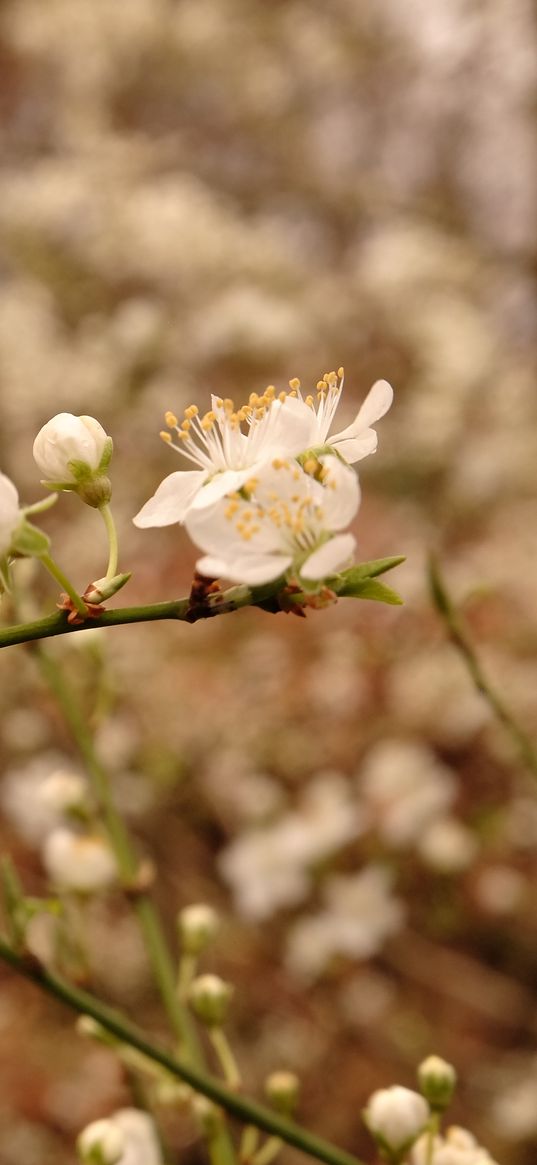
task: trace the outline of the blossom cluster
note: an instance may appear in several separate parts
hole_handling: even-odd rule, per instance
[[[281,578],[313,591],[351,563],[356,541],[347,529],[360,505],[360,487],[351,466],[376,450],[377,436],[373,426],[390,408],[394,394],[387,381],[376,381],[351,424],[333,435],[330,430],[343,388],[343,369],[325,374],[313,394],[303,395],[298,378],[289,382],[289,391],[279,393],[270,385],[262,395],[252,392],[247,403],[236,409],[234,401],[213,396],[210,410],[201,417],[196,405],[188,406],[180,423],[175,415],[167,412],[163,439],[198,468],[169,474],[134,519],[135,525],[145,527],[182,523],[203,554],[196,566],[202,575],[254,586],[266,584]]]

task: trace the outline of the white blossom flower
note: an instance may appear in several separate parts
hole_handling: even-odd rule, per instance
[[[392,739],[383,741],[374,746],[367,755],[359,776],[361,794],[372,815],[372,819],[382,839],[389,845],[396,847],[407,845],[420,839],[423,831],[435,820],[444,814],[454,800],[456,789],[454,776],[450,769],[439,762],[434,753],[424,745],[403,740]]]
[[[236,494],[203,511],[190,511],[185,525],[192,540],[206,553],[196,564],[200,573],[213,577],[227,577],[233,582],[255,585],[271,582],[284,574],[295,575],[307,582],[319,582],[337,573],[350,563],[356,543],[353,534],[340,532],[349,524],[359,506],[360,492],[356,475],[338,458],[329,455],[319,458],[321,481],[303,470],[296,462],[277,458],[250,483],[252,492],[249,500]]]
[[[233,400],[211,396],[211,410],[200,417],[198,407],[192,404],[185,410],[182,422],[171,412],[166,413],[166,423],[176,434],[175,442],[170,432],[163,431],[160,436],[177,451],[199,468],[188,471],[176,471],[165,478],[153,496],[132,520],[137,527],[163,526],[183,521],[191,509],[203,508],[239,489],[258,472],[260,467],[276,457],[295,456],[306,448],[304,420],[299,416],[289,415],[283,411],[281,399],[275,397],[275,390],[270,386],[263,395],[251,394],[248,404],[236,409]]]
[[[290,969],[299,976],[308,979],[316,978],[335,954],[362,960],[375,956],[389,936],[399,930],[403,922],[404,912],[401,903],[392,896],[390,871],[378,865],[372,865],[357,874],[334,876],[328,879],[323,893],[325,908],[316,914],[300,918],[291,930],[288,941],[287,962]]]
[[[405,1146],[412,1143],[424,1128],[430,1117],[429,1106],[422,1095],[397,1084],[385,1089],[380,1089],[372,1094],[364,1111],[364,1119],[371,1133],[381,1144],[386,1146],[394,1153],[401,1152]]]
[[[12,538],[23,517],[19,504],[19,498],[17,489],[10,479],[0,472],[0,558],[6,554],[9,550]]]
[[[162,1157],[153,1119],[145,1112],[132,1108],[123,1108],[106,1119],[93,1122],[84,1129],[78,1138],[77,1147],[83,1161],[91,1165],[134,1165],[162,1165]],[[101,1147],[101,1157],[97,1156]]]
[[[76,484],[77,477],[73,470],[73,463],[81,463],[94,473],[99,469],[104,455],[111,444],[111,440],[97,420],[90,416],[77,416],[64,412],[56,415],[42,427],[34,441],[33,450],[34,459],[46,482],[57,484]]]
[[[411,1165],[497,1165],[486,1149],[480,1146],[473,1135],[465,1129],[457,1126],[452,1126],[447,1131],[446,1136],[435,1136],[431,1155],[429,1136],[422,1136],[413,1147],[410,1156]]]
[[[58,827],[49,834],[44,843],[42,853],[43,863],[52,882],[59,887],[82,893],[94,893],[107,887],[117,878],[118,873],[116,861],[113,853],[105,839],[97,835],[79,834],[65,827]]]
[[[337,773],[322,773],[312,781],[296,809],[282,816],[274,823],[264,828],[249,829],[235,839],[222,853],[218,864],[223,876],[233,890],[236,907],[243,916],[255,920],[267,918],[283,907],[295,905],[306,896],[310,882],[309,872],[312,866],[340,848],[363,831],[364,824],[362,814],[349,795],[348,783]]]
[[[283,407],[285,415],[302,418],[305,428],[304,450],[329,445],[349,463],[354,463],[376,451],[378,440],[376,432],[371,426],[385,415],[393,401],[393,389],[385,379],[375,382],[351,424],[335,434],[330,435],[330,428],[341,397],[344,380],[344,371],[341,367],[337,372],[326,373],[316,386],[317,406],[313,395],[303,396],[298,378],[290,381],[291,393],[286,396]]]
[[[125,1144],[125,1138],[121,1131],[113,1121],[108,1119],[101,1119],[91,1122],[82,1132],[77,1140],[77,1151],[82,1161],[88,1165],[117,1165],[122,1160]]]

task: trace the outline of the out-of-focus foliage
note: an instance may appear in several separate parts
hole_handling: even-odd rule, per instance
[[[536,970],[537,793],[475,693],[430,609],[423,569],[427,546],[439,548],[488,667],[529,729],[537,723],[535,525],[537,444],[535,235],[537,34],[531,1],[335,0],[330,5],[294,0],[5,0],[0,9],[1,130],[0,467],[16,480],[24,502],[38,495],[31,443],[41,424],[59,410],[95,415],[115,438],[114,496],[133,601],[171,597],[187,590],[194,554],[179,529],[136,531],[130,519],[179,459],[157,441],[164,411],[206,401],[208,391],[238,398],[298,374],[305,383],[344,363],[349,415],[377,376],[393,381],[397,403],[381,428],[379,453],[361,471],[364,500],[355,528],[364,559],[406,552],[396,583],[407,603],[401,611],[346,602],[302,620],[247,611],[199,626],[120,628],[103,639],[83,635],[52,647],[80,675],[101,750],[115,772],[118,798],[160,871],[157,893],[169,917],[190,901],[210,900],[229,915],[212,963],[237,984],[233,1041],[251,1087],[282,1063],[304,1076],[302,1115],[326,1135],[366,1152],[358,1112],[371,1089],[396,1081],[413,1086],[414,1065],[432,1049],[456,1064],[462,1083],[455,1120],[467,1125],[504,1165],[529,1165],[537,1147]],[[109,1054],[76,1041],[70,1020],[6,975],[0,1009],[0,1160],[7,1165],[71,1161],[74,1137],[83,1124],[131,1099]],[[28,891],[43,891],[40,847],[51,822],[38,819],[35,790],[49,771],[80,765],[23,648],[1,657],[2,848],[11,848]],[[88,913],[97,988],[160,1025],[137,934],[114,897]],[[80,588],[103,573],[99,517],[66,495],[43,523]],[[51,609],[56,598],[49,582],[30,578],[37,609]]]

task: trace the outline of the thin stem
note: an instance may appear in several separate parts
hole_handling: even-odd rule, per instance
[[[127,828],[115,806],[106,769],[96,752],[91,734],[72,688],[66,681],[60,667],[44,648],[38,646],[35,651],[42,674],[56,698],[83,758],[102,812],[109,839],[115,855],[121,877],[127,889],[133,891],[133,906],[142,930],[148,955],[163,1002],[175,1031],[193,1062],[200,1062],[200,1053],[195,1031],[187,1011],[182,1006],[176,994],[175,971],[156,910],[147,892],[136,885],[139,865]]]
[[[281,1138],[272,1136],[265,1143],[252,1159],[252,1165],[269,1165],[280,1151],[282,1147],[283,1143]]]
[[[486,676],[463,622],[455,607],[446,587],[437,558],[430,555],[428,573],[430,590],[433,602],[446,627],[451,641],[460,654],[475,686],[487,701],[497,719],[501,722],[514,743],[524,763],[533,776],[537,779],[537,751],[529,737],[509,708],[500,694]]]
[[[208,1034],[221,1066],[226,1084],[231,1088],[236,1090],[241,1084],[241,1078],[239,1069],[236,1060],[224,1031],[219,1027],[209,1028]]]
[[[71,599],[76,609],[84,619],[87,614],[87,607],[83,600],[51,555],[46,553],[39,555],[39,560],[66,593]]]
[[[88,1015],[121,1041],[133,1047],[175,1076],[243,1122],[254,1125],[294,1146],[306,1154],[331,1165],[364,1165],[360,1160],[259,1104],[234,1093],[215,1077],[206,1074],[190,1064],[182,1063],[163,1049],[149,1042],[143,1033],[120,1014],[94,997],[46,970],[32,957],[24,957],[15,953],[4,939],[0,938],[0,958],[23,976],[79,1014]]]
[[[104,503],[98,508],[101,514],[104,522],[107,534],[109,546],[109,558],[105,579],[113,578],[118,573],[118,540],[116,527],[112,512],[109,504]]]

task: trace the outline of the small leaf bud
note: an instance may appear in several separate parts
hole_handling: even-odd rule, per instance
[[[191,985],[189,993],[189,1000],[197,1017],[209,1027],[219,1027],[223,1025],[227,1016],[229,1005],[233,992],[233,987],[214,974],[206,974],[195,978]]]
[[[217,933],[219,922],[217,913],[209,905],[200,903],[187,906],[178,913],[177,922],[182,949],[185,954],[197,956],[208,946]]]
[[[430,1118],[430,1110],[423,1096],[402,1086],[395,1085],[388,1088],[378,1090],[371,1095],[363,1114],[364,1120],[384,1157],[391,1162],[398,1162],[424,1129]]]
[[[433,1110],[441,1112],[447,1108],[453,1097],[457,1080],[457,1075],[453,1066],[437,1055],[430,1055],[418,1067],[418,1080],[421,1092]]]
[[[131,577],[132,572],[127,572],[118,574],[111,578],[103,577],[89,584],[82,597],[86,602],[98,605],[115,594],[128,582]]]
[[[92,1122],[84,1129],[77,1140],[77,1150],[80,1158],[84,1165],[114,1165],[121,1160],[125,1147],[125,1138],[120,1128],[112,1120],[103,1119]]]
[[[283,1115],[291,1116],[295,1109],[297,1104],[300,1086],[300,1081],[294,1073],[284,1070],[272,1072],[265,1082],[265,1093],[272,1106]]]

